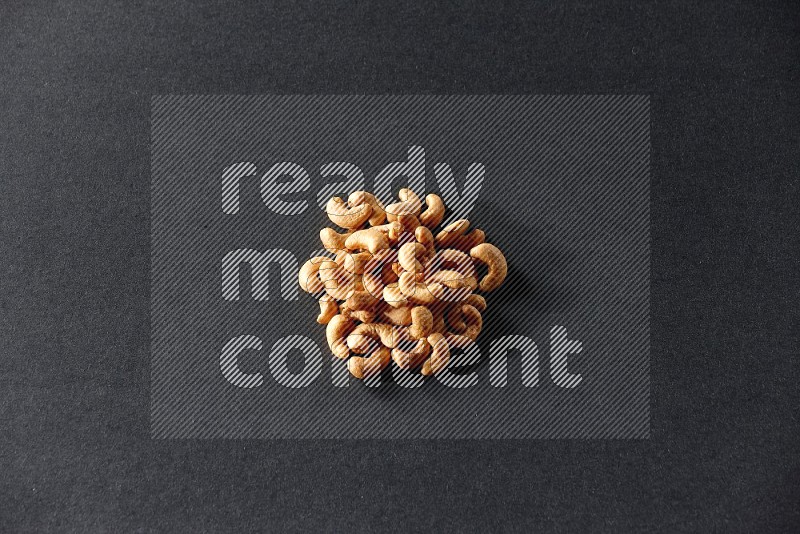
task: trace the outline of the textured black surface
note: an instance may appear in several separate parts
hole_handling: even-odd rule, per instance
[[[105,2],[4,2],[0,10],[0,195],[2,272],[0,389],[0,531],[42,531],[297,529],[414,530],[437,528],[567,531],[793,531],[799,520],[797,268],[798,70],[800,16],[795,2],[741,3],[648,5],[611,2],[598,9],[579,2],[554,7],[464,3],[432,8],[327,2],[311,9],[283,3],[235,9],[230,2],[154,3],[137,7]],[[148,435],[148,283],[149,103],[153,93],[632,93],[652,95],[652,312],[651,439],[647,441],[485,441],[475,442],[151,441]]]

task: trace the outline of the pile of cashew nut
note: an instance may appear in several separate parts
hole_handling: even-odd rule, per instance
[[[334,357],[346,359],[349,372],[358,379],[377,375],[393,361],[404,370],[418,370],[423,376],[431,376],[446,367],[450,359],[450,348],[463,348],[476,339],[482,329],[486,300],[473,291],[489,292],[499,287],[507,276],[507,264],[501,250],[485,241],[485,233],[479,229],[471,229],[468,219],[457,220],[434,234],[445,215],[445,204],[437,194],[428,194],[423,201],[410,189],[400,189],[398,202],[385,206],[371,193],[360,191],[351,194],[346,201],[338,197],[331,198],[326,208],[330,220],[345,231],[341,233],[329,227],[319,232],[323,247],[336,257],[317,256],[308,260],[299,271],[299,284],[303,290],[319,298],[320,313],[316,322],[326,325],[326,338]],[[485,265],[486,273],[479,281],[478,269]]]

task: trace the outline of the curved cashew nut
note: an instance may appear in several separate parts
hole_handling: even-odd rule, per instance
[[[331,296],[326,294],[319,299],[320,313],[317,318],[317,322],[321,324],[328,324],[333,317],[339,313],[339,309],[337,303]]]
[[[448,288],[453,289],[461,289],[466,288],[471,291],[477,288],[478,283],[476,277],[472,276],[464,276],[464,274],[459,271],[453,270],[443,270],[434,273],[425,279],[427,283],[439,283]]]
[[[337,300],[347,300],[355,290],[354,275],[348,272],[333,261],[329,260],[321,264],[318,272],[320,279],[324,284],[326,292],[332,297]]]
[[[423,364],[421,371],[422,376],[430,376],[435,374],[445,368],[450,359],[450,353],[448,344],[443,334],[439,333],[433,333],[427,337],[427,341],[431,345],[432,349],[431,355]]]
[[[364,273],[365,267],[372,258],[374,256],[368,252],[352,252],[343,249],[338,252],[335,261],[347,271],[353,274],[360,275]]]
[[[348,357],[349,353],[349,349],[345,339],[348,333],[353,327],[354,322],[340,314],[334,316],[328,323],[326,327],[326,339],[330,348],[332,353],[339,359],[344,359]]]
[[[435,283],[427,285],[423,282],[418,282],[414,274],[407,272],[402,272],[399,277],[398,286],[403,295],[411,302],[418,304],[427,305],[432,304],[445,293],[442,284]]]
[[[348,318],[352,320],[357,320],[363,323],[372,323],[377,316],[377,315],[374,311],[364,310],[351,310],[344,306],[341,306],[341,314]]]
[[[398,262],[402,268],[406,271],[414,273],[421,273],[423,268],[422,263],[416,258],[425,256],[426,251],[425,246],[416,242],[404,244],[399,250],[397,256]]]
[[[470,250],[470,256],[474,259],[484,264],[488,267],[488,272],[479,283],[480,290],[487,292],[494,290],[502,284],[507,275],[507,265],[506,260],[503,254],[498,248],[491,244],[487,243],[483,243],[476,246]]]
[[[363,191],[357,191],[352,193],[348,198],[348,201],[351,206],[357,207],[365,204],[370,206],[372,210],[372,213],[368,220],[371,226],[381,225],[385,221],[386,215],[383,205],[373,194]]]
[[[409,306],[395,308],[393,307],[389,307],[381,312],[381,318],[390,324],[398,326],[407,326],[412,324],[412,308]]]
[[[467,304],[472,306],[482,313],[486,310],[486,306],[487,306],[485,298],[483,296],[475,294],[470,294],[463,302],[462,304]]]
[[[323,228],[320,232],[320,239],[325,249],[329,251],[334,252],[345,248],[345,242],[350,233],[339,234],[334,230],[330,228]]]
[[[436,236],[435,241],[436,245],[443,248],[447,248],[458,238],[464,235],[469,228],[470,222],[466,219],[459,219],[448,225],[440,232]]]
[[[357,310],[363,310],[370,311],[379,300],[368,291],[354,291],[350,297],[344,303],[348,310],[354,311]]]
[[[426,306],[417,306],[411,309],[411,317],[412,323],[408,330],[410,336],[414,339],[421,339],[426,337],[431,333],[433,326],[433,314]]]
[[[394,362],[402,369],[410,369],[415,368],[424,362],[430,353],[431,347],[426,338],[422,338],[417,340],[414,346],[405,351],[405,347],[397,346],[391,350],[391,356]]]
[[[421,226],[419,219],[415,216],[411,214],[402,214],[397,217],[397,222],[401,224],[405,232],[413,235],[417,228]]]
[[[467,252],[472,248],[480,244],[485,242],[485,232],[479,229],[473,229],[472,231],[456,238],[449,244],[449,247],[466,252]]]
[[[415,231],[415,238],[417,242],[425,247],[425,256],[428,258],[432,257],[436,252],[434,244],[434,237],[431,231],[425,226],[418,226]]]
[[[363,353],[370,349],[371,343],[378,341],[386,347],[391,348],[395,347],[401,334],[397,327],[384,323],[363,323],[356,326],[347,337],[346,343],[350,350],[356,353]]]
[[[426,206],[427,206],[426,210],[421,213],[420,218],[421,224],[431,229],[437,227],[443,220],[445,213],[445,206],[440,196],[433,194],[428,194],[425,199]]]
[[[345,248],[352,250],[367,250],[369,253],[374,254],[381,250],[389,248],[388,237],[379,231],[370,228],[356,231],[345,240]]]
[[[462,335],[473,340],[474,341],[478,336],[482,328],[482,316],[480,312],[471,305],[464,305],[461,307],[466,327]]]
[[[387,284],[384,289],[383,294],[383,300],[392,307],[399,308],[408,306],[408,300],[399,287],[399,282],[397,283]]]
[[[397,220],[400,215],[414,215],[415,217],[420,215],[422,204],[418,196],[409,189],[403,187],[399,193],[400,202],[387,205],[385,209],[387,215],[387,219],[391,222]]]
[[[343,228],[350,229],[354,229],[360,227],[369,219],[372,214],[372,208],[369,204],[365,204],[357,206],[348,206],[348,203],[343,200],[339,197],[333,197],[327,202],[325,210],[330,220],[335,224]]]
[[[463,277],[475,276],[476,272],[473,262],[467,254],[458,250],[452,249],[445,249],[439,251],[425,263],[425,271],[431,275],[446,268],[460,272]]]
[[[321,292],[325,289],[324,284],[320,279],[319,272],[320,266],[331,259],[323,256],[315,256],[305,262],[298,272],[298,281],[302,290],[313,294]]]
[[[355,356],[350,358],[347,363],[348,369],[352,376],[358,379],[363,379],[378,375],[387,367],[391,360],[391,353],[389,348],[383,346],[378,348],[367,357],[363,357]]]

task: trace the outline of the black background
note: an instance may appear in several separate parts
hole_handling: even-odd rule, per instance
[[[0,314],[0,530],[105,531],[117,530],[218,531],[238,529],[411,530],[435,529],[543,531],[796,531],[800,478],[798,455],[797,199],[800,8],[796,2],[638,3],[523,5],[464,2],[436,6],[333,2],[310,5],[271,2],[245,8],[229,2],[141,2],[4,2],[0,8],[0,191],[2,310]],[[651,440],[637,441],[154,441],[149,438],[148,266],[149,262],[149,95],[170,93],[443,93],[632,93],[652,95],[652,269]]]

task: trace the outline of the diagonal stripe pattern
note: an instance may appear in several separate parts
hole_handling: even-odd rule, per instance
[[[157,438],[645,438],[649,436],[649,171],[650,165],[649,98],[635,95],[573,96],[215,96],[185,95],[152,98],[151,431]],[[321,252],[317,231],[330,223],[324,213],[326,198],[364,188],[395,199],[398,188],[408,185],[442,195],[449,209],[444,223],[466,217],[506,254],[510,271],[504,287],[487,295],[488,307],[476,351],[454,351],[454,367],[440,378],[427,379],[392,368],[364,384],[347,377],[346,365],[330,356],[322,328],[313,321],[319,310],[315,299],[297,291],[297,265]],[[412,170],[387,184],[390,164]]]

